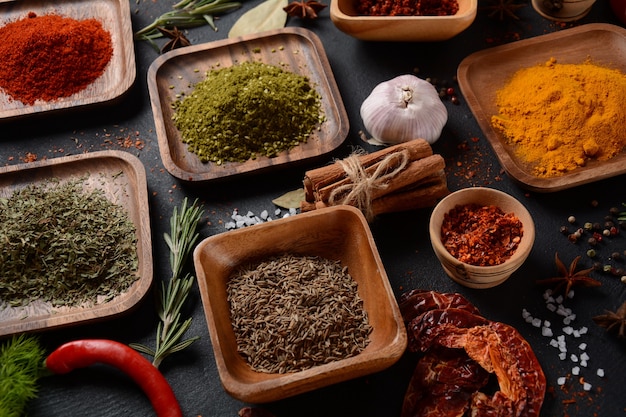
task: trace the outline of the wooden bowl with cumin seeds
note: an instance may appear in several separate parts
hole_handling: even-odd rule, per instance
[[[224,389],[232,396],[242,401],[253,403],[264,403],[278,400],[358,377],[384,370],[399,360],[405,350],[407,342],[406,332],[398,306],[367,222],[361,212],[351,206],[335,206],[218,234],[207,238],[196,247],[193,257],[200,291],[219,374]],[[359,354],[301,370],[284,373],[268,373],[255,370],[239,352],[230,312],[230,305],[227,297],[229,281],[235,272],[245,265],[285,254],[300,256],[311,256],[340,262],[357,284],[357,290],[372,329],[367,346]]]

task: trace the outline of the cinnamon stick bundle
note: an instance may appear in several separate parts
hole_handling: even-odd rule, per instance
[[[430,145],[424,139],[416,139],[411,141],[392,146],[370,154],[355,154],[329,165],[305,172],[304,180],[305,200],[301,202],[301,211],[309,211],[318,208],[341,204],[351,204],[362,210],[369,221],[378,214],[403,211],[432,206],[441,198],[449,193],[445,172],[445,161],[440,155],[434,154]]]

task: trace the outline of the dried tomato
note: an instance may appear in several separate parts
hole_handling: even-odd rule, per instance
[[[498,207],[493,205],[466,204],[457,206],[444,215],[441,231],[442,241],[449,253],[462,262],[477,266],[492,266],[501,264],[511,257],[519,245],[523,234],[523,226],[520,220],[512,213],[506,213]]]

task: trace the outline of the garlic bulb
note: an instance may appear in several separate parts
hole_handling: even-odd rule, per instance
[[[412,75],[408,74],[399,76],[376,86],[362,104],[360,112],[365,128],[373,138],[370,143],[387,145],[400,143],[419,138],[423,139],[431,144],[438,140],[448,117],[447,109],[441,100],[435,87],[429,82]]]

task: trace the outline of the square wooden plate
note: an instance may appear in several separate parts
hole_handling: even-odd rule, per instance
[[[348,118],[326,55],[320,40],[313,32],[300,28],[285,28],[276,30],[177,49],[162,55],[155,60],[148,70],[148,84],[161,156],[166,169],[174,176],[185,181],[204,181],[273,169],[319,157],[332,151],[342,144],[348,133]],[[220,165],[212,163],[202,163],[194,153],[189,152],[172,120],[173,110],[171,106],[181,92],[190,92],[195,84],[203,80],[207,71],[232,66],[245,61],[255,61],[277,66],[297,74],[307,76],[322,98],[322,107],[326,119],[319,130],[313,132],[306,143],[299,145],[272,158],[262,157],[241,163],[231,162]]]
[[[135,227],[137,236],[138,277],[129,290],[108,301],[90,306],[54,307],[49,303],[41,301],[22,307],[11,307],[0,303],[0,336],[80,324],[113,317],[123,313],[135,306],[150,289],[153,278],[152,249],[146,175],[142,163],[134,155],[121,151],[102,151],[63,157],[0,168],[0,198],[9,198],[14,191],[32,184],[41,184],[53,179],[64,182],[84,178],[84,186],[86,190],[101,189],[110,201],[125,208]]]
[[[48,102],[37,101],[34,105],[27,105],[12,99],[0,89],[0,120],[8,120],[28,115],[86,106],[113,101],[125,93],[132,85],[136,76],[136,68],[134,52],[134,45],[129,2],[125,0],[57,0],[53,2],[42,0],[0,1],[0,27],[27,16],[29,12],[34,12],[39,16],[50,14],[55,14],[80,20],[94,18],[101,22],[104,29],[111,34],[113,46],[113,55],[103,75],[85,89],[71,96]]]
[[[200,292],[219,373],[224,389],[232,396],[246,402],[263,403],[277,400],[383,370],[397,362],[404,352],[407,342],[406,330],[397,303],[368,225],[362,213],[354,207],[345,205],[325,208],[208,237],[197,246],[193,256]],[[357,355],[293,373],[264,373],[253,370],[239,353],[230,317],[230,309],[226,290],[229,277],[238,267],[285,253],[304,256],[318,256],[326,259],[339,260],[358,284],[358,292],[373,329],[368,346]]]
[[[532,168],[516,157],[513,146],[507,144],[501,133],[493,128],[490,121],[492,115],[498,114],[498,109],[495,103],[496,94],[517,70],[546,62],[551,58],[555,58],[559,63],[580,63],[588,59],[597,64],[617,69],[626,74],[626,29],[614,25],[598,23],[589,24],[496,47],[471,54],[462,61],[458,69],[458,81],[462,92],[479,125],[492,146],[500,162],[509,175],[527,189],[539,192],[554,192],[626,173],[626,148],[617,156],[607,161],[591,161],[585,166],[558,177],[542,178],[532,175]]]

